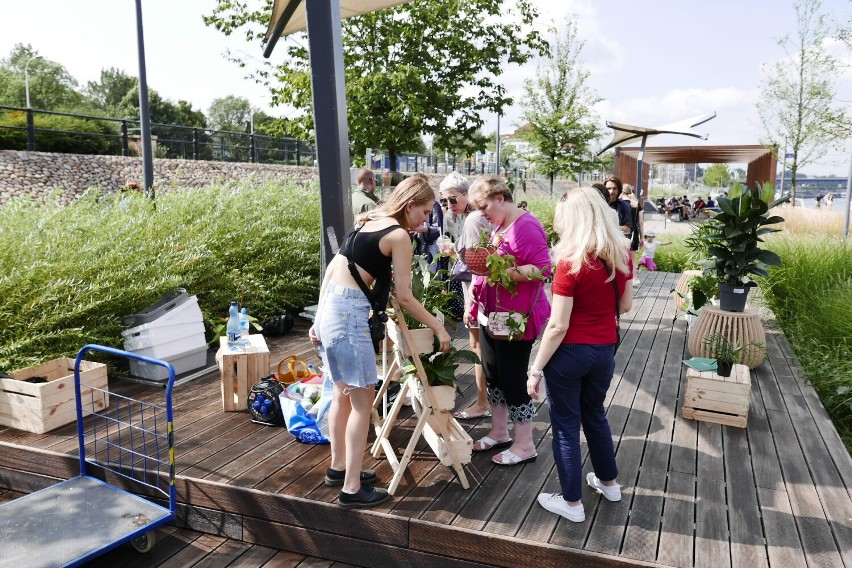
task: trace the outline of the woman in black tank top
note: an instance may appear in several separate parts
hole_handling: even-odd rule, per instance
[[[371,507],[390,498],[386,490],[371,487],[377,480],[374,471],[362,470],[363,456],[369,430],[375,385],[378,381],[374,353],[367,322],[370,304],[349,269],[350,260],[365,285],[373,290],[387,286],[392,275],[396,298],[402,308],[433,331],[439,340],[441,352],[450,349],[450,337],[443,325],[414,298],[411,289],[412,247],[407,231],[422,224],[428,216],[435,202],[435,195],[425,176],[418,174],[406,179],[393,192],[387,202],[359,217],[359,224],[346,238],[339,253],[330,261],[323,278],[316,320],[309,333],[311,340],[319,345],[325,372],[334,381],[334,395],[329,415],[331,450],[331,466],[327,472],[326,485],[342,486],[337,503],[344,507]]]

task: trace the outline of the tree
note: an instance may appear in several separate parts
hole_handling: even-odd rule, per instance
[[[28,71],[29,81],[30,100],[32,108],[56,111],[73,111],[79,107],[83,100],[82,94],[77,91],[77,82],[62,65],[40,56],[30,45],[16,44],[6,59],[0,60],[0,105],[24,107],[26,103],[25,88],[25,70],[29,61]]]
[[[726,165],[721,163],[716,163],[707,168],[704,172],[704,185],[712,187],[727,187],[730,181],[731,175]]]
[[[831,28],[827,16],[820,13],[820,0],[802,0],[794,4],[797,21],[796,37],[785,36],[777,42],[787,51],[788,57],[771,65],[764,65],[764,77],[758,109],[770,141],[777,143],[784,139],[793,156],[792,163],[788,164],[791,174],[791,195],[795,204],[797,176],[798,170],[820,158],[831,149],[840,149],[839,144],[846,134],[843,124],[848,121],[841,102],[835,98],[834,86],[838,70],[838,61],[825,50],[824,45]]]
[[[585,42],[577,39],[577,22],[572,16],[566,20],[564,29],[555,38],[549,59],[538,68],[535,79],[527,79],[524,84],[525,96],[522,102],[523,116],[530,128],[522,129],[521,136],[532,144],[536,151],[530,158],[542,174],[549,176],[551,194],[555,175],[573,172],[577,173],[593,166],[593,157],[589,146],[598,136],[597,117],[592,107],[601,100],[586,84],[589,74],[582,65],[581,55]]]
[[[248,99],[231,95],[221,98],[217,98],[212,101],[207,113],[209,127],[215,130],[238,132],[246,132],[252,119],[252,110],[251,105]]]
[[[499,78],[507,63],[525,63],[532,55],[545,52],[546,44],[532,25],[538,13],[528,0],[416,0],[397,7],[347,19],[342,23],[349,131],[354,155],[363,155],[366,147],[387,149],[394,169],[398,152],[415,148],[423,134],[433,135],[435,149],[455,145],[454,137],[471,138],[484,124],[481,114],[499,114],[512,102]],[[269,81],[274,104],[288,104],[299,111],[303,137],[312,127],[312,104],[309,60],[305,42],[297,38],[287,44],[283,62],[274,69],[261,69],[254,74],[260,81]],[[204,21],[226,34],[245,28],[247,40],[258,40],[264,35],[271,11],[267,2],[258,10],[249,10],[242,1],[217,0],[217,7]]]
[[[101,69],[100,81],[90,81],[85,88],[85,92],[95,107],[110,116],[119,116],[119,109],[122,102],[128,93],[136,89],[138,84],[138,78],[127,75],[123,70],[113,68]]]

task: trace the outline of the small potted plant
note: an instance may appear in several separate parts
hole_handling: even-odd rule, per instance
[[[718,201],[721,211],[708,223],[716,230],[705,236],[710,243],[708,251],[715,261],[715,271],[720,283],[720,306],[722,310],[740,312],[744,310],[749,288],[755,285],[751,279],[752,275],[767,276],[766,266],[780,266],[781,260],[777,253],[759,248],[759,244],[763,242],[763,236],[780,230],[768,226],[784,222],[782,216],[769,216],[769,210],[789,200],[789,196],[773,201],[774,185],[768,182],[761,187],[745,188],[735,183],[726,197],[720,197]]]
[[[716,374],[723,377],[730,377],[733,364],[741,364],[751,358],[754,350],[765,351],[765,346],[754,341],[744,344],[730,338],[725,334],[716,332],[704,337],[703,342],[709,356],[716,359],[717,363],[717,367]]]

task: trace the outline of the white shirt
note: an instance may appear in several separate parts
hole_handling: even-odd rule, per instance
[[[659,247],[661,243],[655,240],[653,241],[645,241],[642,256],[648,258],[653,259],[656,251],[658,247]]]

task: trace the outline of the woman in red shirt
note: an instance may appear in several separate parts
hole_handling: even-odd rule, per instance
[[[563,232],[554,250],[554,259],[557,263],[552,288],[552,310],[535,359],[528,372],[527,388],[529,395],[536,399],[545,382],[553,432],[553,450],[562,491],[558,493],[541,493],[537,500],[544,508],[577,523],[586,520],[582,503],[582,459],[579,434],[581,423],[588,445],[593,470],[586,478],[588,484],[610,501],[620,501],[620,487],[615,480],[618,473],[610,429],[603,404],[614,373],[614,348],[617,341],[616,310],[623,314],[631,309],[633,297],[633,268],[629,245],[608,206],[593,188],[580,188],[568,192],[562,205],[564,219]]]

